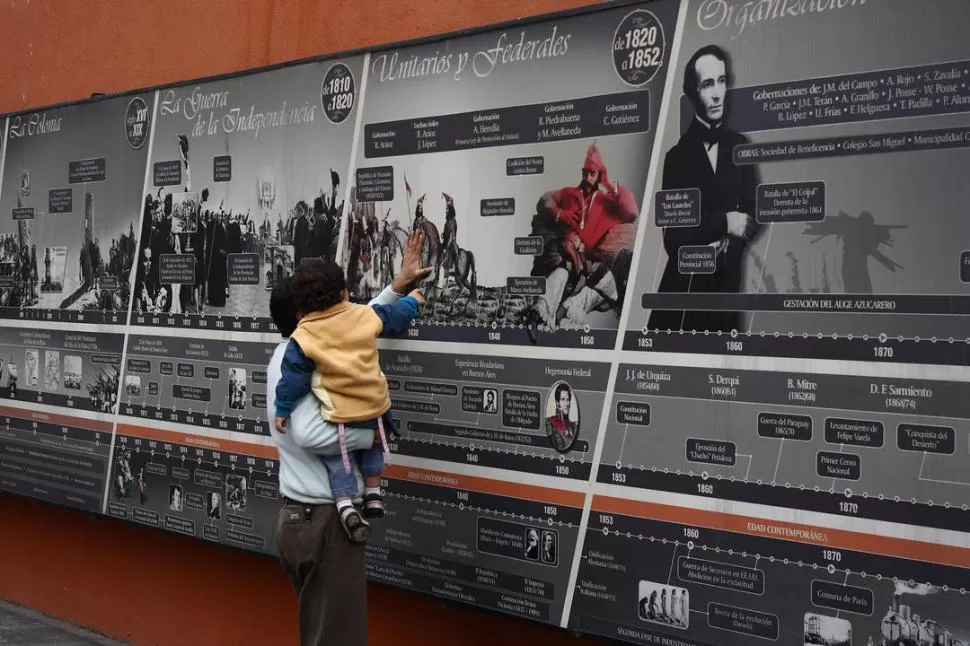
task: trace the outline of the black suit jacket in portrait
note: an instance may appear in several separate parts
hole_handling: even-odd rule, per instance
[[[749,143],[747,138],[722,126],[712,132],[695,118],[675,146],[667,152],[664,162],[662,184],[664,190],[695,188],[701,191],[701,216],[699,226],[665,228],[663,234],[663,242],[668,258],[658,289],[660,293],[692,293],[696,292],[741,293],[743,286],[743,255],[747,245],[758,233],[757,225],[749,240],[727,236],[727,212],[741,211],[755,218],[755,192],[760,179],[757,167],[753,165],[736,166],[733,160],[733,151],[736,146]],[[735,328],[741,331],[742,312],[687,311],[653,310],[649,320],[650,329],[730,331]],[[707,245],[725,238],[729,240],[727,248],[718,255],[716,271],[712,274],[681,274],[678,270],[678,249],[683,246]],[[705,140],[713,137],[718,146],[716,172],[710,165]]]

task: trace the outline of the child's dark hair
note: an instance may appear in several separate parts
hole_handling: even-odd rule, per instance
[[[292,335],[297,326],[297,309],[293,301],[291,288],[292,276],[284,278],[276,283],[271,293],[269,309],[271,317],[282,337],[287,338]]]
[[[303,260],[294,272],[291,285],[292,297],[298,311],[304,314],[328,309],[342,300],[342,293],[346,288],[346,280],[342,268],[333,261],[320,259]]]

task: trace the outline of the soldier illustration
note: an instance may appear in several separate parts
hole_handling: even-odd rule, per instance
[[[454,204],[454,199],[446,193],[441,194],[446,203],[446,219],[443,231],[442,250],[443,266],[447,268],[455,267],[457,264],[458,248],[457,239],[457,226],[456,212]]]
[[[414,231],[421,229],[427,221],[424,215],[424,202],[427,195],[423,194],[417,199],[415,210],[415,216],[412,227]]]
[[[8,364],[8,385],[10,396],[16,399],[18,379],[18,366],[12,362]]]
[[[429,311],[433,311],[438,291],[447,286],[448,276],[452,275],[456,285],[468,291],[468,299],[464,306],[477,301],[477,274],[474,255],[471,251],[462,248],[458,245],[457,238],[458,226],[454,198],[443,191],[442,197],[445,201],[446,209],[446,217],[441,245],[437,250],[437,263],[435,267],[436,290],[428,295]],[[427,232],[432,230],[434,225],[425,220],[421,226]],[[455,303],[453,299],[449,304],[449,316],[453,311]]]
[[[119,451],[116,463],[115,481],[116,491],[116,498],[122,500],[127,497],[128,483],[133,481],[130,464],[131,460],[131,452],[127,450]]]
[[[579,423],[570,419],[572,404],[572,392],[570,386],[565,383],[559,383],[554,391],[555,407],[554,414],[546,418],[545,423],[546,434],[552,445],[557,451],[566,452],[572,448],[579,431]]]
[[[568,186],[547,192],[540,198],[532,225],[532,234],[544,238],[543,253],[535,259],[531,275],[546,277],[546,290],[535,306],[537,314],[546,326],[556,330],[563,318],[576,325],[585,324],[588,313],[595,311],[619,310],[628,275],[638,209],[636,200],[629,188],[609,180],[606,163],[598,146],[594,141],[587,150],[578,186]]]

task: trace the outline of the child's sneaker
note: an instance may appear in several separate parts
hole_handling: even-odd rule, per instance
[[[378,518],[384,516],[384,503],[382,495],[379,493],[366,493],[364,497],[364,516],[367,518]]]
[[[341,525],[351,541],[355,543],[364,543],[368,541],[371,534],[371,526],[361,515],[359,511],[354,506],[350,505],[339,510],[340,516],[339,516]]]

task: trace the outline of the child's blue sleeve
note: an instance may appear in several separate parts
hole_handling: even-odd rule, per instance
[[[303,353],[298,343],[291,339],[288,344],[283,357],[281,368],[282,376],[275,389],[275,395],[276,417],[288,418],[299,400],[311,391],[311,379],[314,368],[314,362]]]
[[[388,337],[402,334],[407,330],[416,315],[419,303],[411,296],[407,296],[392,305],[384,305],[372,304],[371,306],[382,321],[383,327],[380,337]]]

